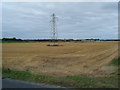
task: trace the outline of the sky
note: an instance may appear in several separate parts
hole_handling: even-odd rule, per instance
[[[58,39],[85,39],[89,38],[104,39],[117,39],[118,37],[118,3],[116,2],[55,2],[57,3],[53,2],[3,2],[2,5],[2,37],[6,38],[10,38],[14,37],[24,39],[47,39],[51,37],[51,16],[54,12],[57,18],[57,24],[56,22],[57,27]]]

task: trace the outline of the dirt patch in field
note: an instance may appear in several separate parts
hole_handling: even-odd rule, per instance
[[[2,55],[3,53],[3,58],[2,63],[3,61],[3,67],[20,70],[24,70],[29,71],[33,73],[41,74],[56,75],[60,76],[67,75],[93,75],[98,76],[103,75],[101,76],[109,75],[115,72],[116,71],[116,67],[112,66],[107,66],[108,63],[114,58],[118,56],[118,42],[80,42],[76,43],[72,42],[67,42],[63,43],[57,43],[64,46],[46,46],[50,43],[3,43],[3,48]]]

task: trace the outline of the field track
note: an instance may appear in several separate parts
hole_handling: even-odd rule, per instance
[[[118,42],[110,41],[105,42],[101,41],[102,42],[80,42],[74,43],[76,42],[72,42],[58,43],[64,46],[48,46],[46,45],[50,43],[3,43],[2,45],[3,49],[2,54],[3,58],[2,63],[3,63],[3,67],[13,69],[29,71],[33,73],[40,74],[55,75],[59,76],[70,75],[87,75],[102,76],[109,75],[115,72],[116,69],[115,66],[111,66],[107,65],[113,58],[117,57],[118,53]]]

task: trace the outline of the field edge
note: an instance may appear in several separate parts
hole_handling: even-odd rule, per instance
[[[9,78],[17,80],[21,80],[29,82],[37,83],[41,83],[49,85],[53,85],[58,86],[69,88],[118,88],[118,78],[120,78],[116,75],[117,76],[105,77],[101,77],[85,76],[82,75],[78,76],[67,76],[61,77],[55,76],[43,75],[37,74],[33,74],[29,72],[25,71],[11,70],[12,69],[3,68],[2,71],[2,78]]]

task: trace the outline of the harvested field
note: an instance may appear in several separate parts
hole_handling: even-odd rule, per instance
[[[2,63],[3,63],[3,67],[13,69],[29,71],[33,73],[40,74],[55,75],[59,76],[70,75],[87,75],[102,76],[111,75],[118,69],[114,66],[111,66],[107,65],[112,59],[118,56],[118,42],[110,41],[105,42],[101,41],[102,42],[76,42],[78,43],[73,42],[69,42],[59,43],[60,45],[64,45],[62,46],[46,46],[50,43],[8,43],[3,43],[3,49],[2,54],[3,58]]]

